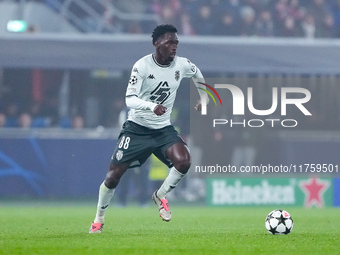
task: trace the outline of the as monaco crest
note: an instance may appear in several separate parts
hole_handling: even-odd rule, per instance
[[[178,71],[175,71],[175,80],[178,81],[180,77],[180,71],[176,70]]]
[[[123,156],[123,151],[122,150],[118,150],[116,154],[116,158],[119,162],[122,158]]]

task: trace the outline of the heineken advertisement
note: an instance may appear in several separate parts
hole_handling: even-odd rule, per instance
[[[314,206],[318,207],[329,206],[333,206],[333,180],[331,179],[318,178],[300,179],[270,179],[263,179],[245,178],[243,179],[207,179],[207,204],[211,206],[233,206],[237,205],[241,206],[260,205],[282,205],[303,206],[310,207]]]

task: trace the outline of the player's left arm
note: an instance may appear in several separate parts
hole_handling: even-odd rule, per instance
[[[198,91],[200,98],[197,102],[195,109],[200,112],[202,108],[202,104],[203,104],[207,105],[209,101],[208,94],[207,96],[206,90],[206,86],[204,85],[205,81],[204,77],[201,72],[199,68],[193,63],[189,60],[187,58],[184,64],[185,72],[184,78],[192,78],[193,81]]]
[[[209,98],[206,92],[205,93],[206,87],[205,85],[202,85],[206,82],[205,81],[204,77],[201,72],[199,68],[196,67],[196,72],[192,77],[192,79],[198,91],[200,97],[196,104],[195,108],[197,111],[201,111],[202,107],[202,104],[206,104],[207,105],[209,101]]]

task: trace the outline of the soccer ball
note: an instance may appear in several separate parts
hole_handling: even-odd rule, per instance
[[[293,225],[293,220],[291,216],[287,211],[279,209],[276,209],[269,213],[265,221],[265,226],[268,232],[271,234],[275,235],[288,234],[292,231]]]

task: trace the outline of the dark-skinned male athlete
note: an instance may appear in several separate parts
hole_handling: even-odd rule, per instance
[[[160,188],[153,193],[152,198],[158,207],[159,213],[164,221],[171,221],[171,214],[166,194],[176,187],[189,170],[191,162],[190,154],[187,146],[170,123],[170,116],[175,99],[177,90],[183,78],[192,78],[196,86],[206,88],[197,82],[204,82],[203,76],[199,69],[192,63],[188,59],[176,56],[178,43],[177,29],[172,25],[158,25],[154,30],[152,36],[152,41],[155,48],[155,52],[144,57],[137,61],[133,67],[126,94],[126,104],[130,109],[127,121],[124,123],[111,159],[110,167],[105,179],[100,188],[96,216],[88,233],[101,233],[103,229],[105,212],[113,196],[120,179],[127,169],[142,165],[152,153],[160,160],[169,167],[169,173]],[[198,93],[207,100],[207,95],[198,88]],[[195,109],[201,111],[201,104],[199,99]]]

